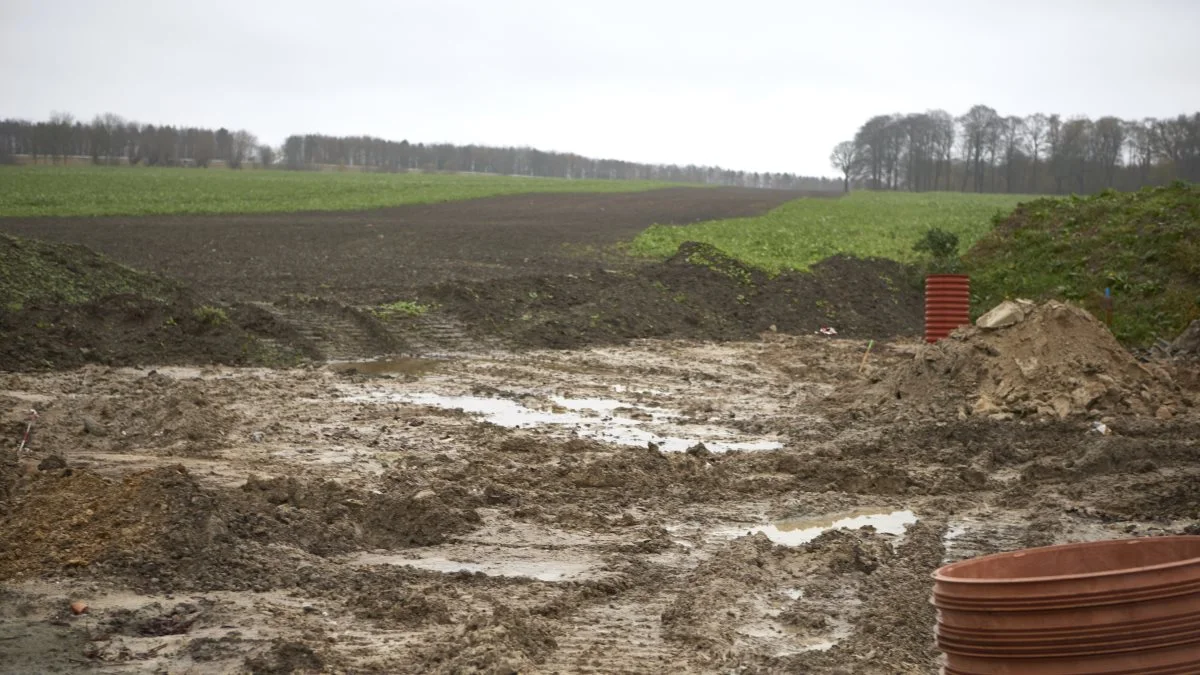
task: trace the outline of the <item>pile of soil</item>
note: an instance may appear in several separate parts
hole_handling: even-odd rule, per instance
[[[1000,418],[1017,416],[1068,417],[1091,414],[1155,414],[1168,419],[1189,402],[1163,370],[1139,363],[1119,344],[1103,323],[1081,308],[1051,300],[1041,305],[1014,303],[1013,324],[994,328],[966,327],[935,344],[924,346],[911,362],[900,365],[874,383],[850,393],[858,408],[875,407],[887,410],[906,409],[933,414],[985,415]]]
[[[10,493],[0,527],[0,581],[51,573],[108,574],[130,577],[137,586],[159,590],[178,588],[236,589],[277,587],[290,581],[276,576],[297,574],[299,565],[280,566],[281,556],[299,561],[306,555],[325,556],[363,549],[431,545],[475,527],[479,521],[469,496],[422,493],[402,496],[357,490],[328,481],[306,482],[291,477],[266,480],[252,478],[239,490],[215,490],[202,487],[184,467],[174,466],[130,474],[119,481],[84,470],[37,472],[23,480],[16,495]],[[462,504],[447,504],[454,497],[461,497]]]
[[[227,307],[208,303],[180,283],[125,267],[82,246],[44,242],[0,235],[0,335],[0,372],[75,367],[89,362],[112,365],[221,363],[233,365],[294,362],[298,357],[310,355],[292,327],[252,304]]]
[[[786,333],[810,333],[832,326],[840,336],[873,338],[920,334],[923,297],[913,269],[893,261],[835,256],[813,266],[810,273],[787,272],[773,278],[736,260],[707,244],[686,241],[669,260],[625,270],[598,269],[580,275],[516,277],[483,284],[446,282],[420,292],[420,299],[458,318],[481,337],[500,337],[512,345],[523,347],[574,348],[590,345],[619,343],[638,338],[684,338],[706,340],[748,339],[771,329]]]
[[[167,300],[128,294],[101,297],[78,304],[63,304],[46,301],[26,306],[14,311],[0,308],[0,330],[7,338],[0,343],[0,370],[19,371],[71,368],[90,363],[114,366],[151,364],[160,365],[217,364],[234,365],[287,364],[309,355],[289,337],[295,330],[254,306],[221,308],[225,318],[210,319],[204,312],[211,307],[184,293]]]

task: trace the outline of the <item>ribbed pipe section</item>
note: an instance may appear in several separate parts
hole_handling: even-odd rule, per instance
[[[948,565],[936,571],[932,602],[938,610],[937,643],[945,655],[945,675],[1158,675],[1200,673],[1200,537],[1170,536],[1072,544],[1024,550],[976,558]]]
[[[967,275],[928,275],[925,284],[925,341],[931,344],[946,337],[957,328],[969,323],[969,309],[970,281]]]

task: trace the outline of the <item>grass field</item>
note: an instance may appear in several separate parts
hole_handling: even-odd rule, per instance
[[[249,213],[352,210],[460,200],[529,192],[632,192],[668,187],[673,184],[650,181],[574,180],[483,175],[406,173],[396,174],[348,172],[344,173],[247,170],[126,167],[31,167],[0,167],[0,216],[74,216]]]
[[[683,226],[652,226],[634,240],[631,249],[634,253],[654,257],[669,257],[683,241],[698,241],[708,243],[747,263],[772,272],[788,269],[802,269],[831,255],[840,253],[863,257],[880,257],[910,262],[917,258],[911,247],[927,229],[938,228],[954,232],[960,236],[960,251],[965,251],[992,228],[992,216],[999,212],[1007,212],[1031,196],[982,194],[870,192],[862,191],[838,199],[803,198],[785,204],[762,216],[706,222]]]

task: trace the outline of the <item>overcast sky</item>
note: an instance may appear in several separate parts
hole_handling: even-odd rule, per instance
[[[879,2],[582,0],[478,1],[240,0],[0,0],[0,117],[44,118],[55,110],[85,118],[110,111],[144,122],[247,129],[274,145],[291,133],[361,134],[414,141],[518,145],[644,162],[714,164],[736,169],[830,175],[828,152],[871,115],[942,108],[958,116],[974,103],[987,103],[1004,115],[1043,112],[1136,118],[1200,111],[1200,0],[895,1]]]

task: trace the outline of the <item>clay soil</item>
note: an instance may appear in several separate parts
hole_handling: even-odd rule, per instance
[[[0,375],[0,672],[755,673],[935,673],[930,573],[940,565],[979,554],[1071,541],[1200,532],[1200,372],[1192,359],[1141,362],[1112,344],[1100,323],[1058,305],[1039,308],[1022,323],[998,331],[966,330],[932,348],[918,341],[920,299],[893,263],[831,259],[810,275],[769,279],[694,246],[666,262],[631,261],[606,248],[649,222],[706,218],[763,209],[790,194],[700,191],[576,198],[531,196],[364,214],[1,223],[20,233],[87,243],[127,263],[163,271],[247,314],[232,320],[259,344],[307,345],[310,361],[282,369],[207,364],[216,352],[182,353],[135,347],[109,363]],[[380,320],[366,306],[406,296],[440,305],[424,317]],[[32,408],[40,414],[27,453],[15,453]],[[554,217],[514,221],[531,203]],[[837,339],[812,333],[820,325],[839,326]],[[324,363],[381,354],[390,361]]]

